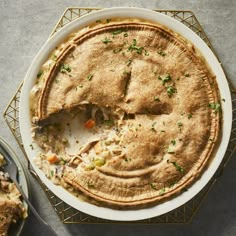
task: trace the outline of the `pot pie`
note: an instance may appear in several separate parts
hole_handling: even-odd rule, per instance
[[[209,163],[217,148],[220,137],[220,123],[221,111],[220,98],[215,77],[205,60],[194,46],[180,35],[161,25],[140,19],[108,19],[100,20],[72,34],[52,52],[50,56],[40,69],[30,96],[33,137],[36,145],[40,147],[40,152],[34,161],[55,184],[60,184],[80,196],[87,196],[90,201],[108,206],[121,208],[125,207],[137,208],[159,203],[167,200],[184,190],[197,179]]]

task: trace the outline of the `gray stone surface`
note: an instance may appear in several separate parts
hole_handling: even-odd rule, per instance
[[[0,0],[0,104],[0,112],[2,115],[4,111],[23,78],[32,60],[47,39],[51,31],[66,7],[72,6],[89,7],[136,6],[148,8],[171,9],[184,9],[192,10],[195,14],[209,37],[219,56],[227,72],[229,79],[236,85],[236,23],[236,1],[234,0],[162,0],[155,0],[151,1],[145,0],[90,0],[72,1],[66,0],[62,1],[56,0],[52,1],[44,0]],[[192,223],[187,225],[167,225],[163,224],[153,225],[66,225],[62,224],[46,198],[44,193],[38,183],[31,177],[32,202],[46,221],[53,227],[60,236],[79,235],[136,235],[170,235],[172,236],[187,235],[231,236],[236,235],[236,192],[235,188],[236,184],[236,161],[233,157],[227,167],[223,175],[215,185],[193,219]],[[0,120],[0,136],[4,138],[18,154],[19,158],[24,159],[23,155],[1,115]],[[23,235],[45,235],[43,229],[39,228],[34,217],[30,217],[24,231]]]

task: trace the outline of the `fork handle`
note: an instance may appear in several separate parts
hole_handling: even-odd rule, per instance
[[[21,194],[24,200],[25,200],[31,211],[34,215],[39,221],[39,222],[47,227],[47,230],[46,235],[49,236],[57,236],[56,232],[53,230],[49,224],[45,222],[39,214],[31,203],[28,199],[24,192],[16,181],[14,181],[14,183]]]

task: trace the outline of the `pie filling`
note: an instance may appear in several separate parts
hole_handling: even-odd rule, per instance
[[[221,108],[217,85],[214,76],[203,58],[193,45],[179,35],[160,25],[135,19],[125,20],[114,20],[97,22],[83,30],[73,34],[62,44],[58,46],[39,71],[35,85],[31,92],[32,131],[35,142],[32,146],[40,147],[40,154],[35,158],[35,162],[55,184],[59,184],[81,196],[87,196],[92,199],[109,206],[128,207],[140,207],[149,204],[157,204],[174,196],[182,191],[196,180],[207,165],[217,147],[220,131],[219,121],[221,114]]]

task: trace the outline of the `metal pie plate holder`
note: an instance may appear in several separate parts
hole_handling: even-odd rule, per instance
[[[28,169],[30,172],[37,180],[43,189],[54,209],[63,223],[92,223],[96,224],[103,223],[126,223],[124,222],[120,222],[107,220],[91,216],[77,210],[68,205],[50,191],[39,178],[31,166],[23,146],[19,126],[19,101],[23,82],[22,82],[6,109],[4,113],[4,118],[16,140],[23,152],[28,162]],[[156,224],[157,223],[189,223],[195,215],[201,204],[208,194],[210,190],[216,182],[219,177],[223,174],[224,169],[234,152],[236,145],[236,94],[232,84],[228,81],[231,91],[233,110],[233,121],[231,135],[227,150],[220,166],[208,184],[192,199],[183,205],[163,215],[152,218],[139,221],[133,221],[128,223]],[[153,10],[155,11],[169,16],[183,23],[203,39],[216,56],[220,63],[220,61],[211,44],[199,22],[192,11],[172,10]],[[81,16],[91,12],[100,10],[100,8],[76,8],[67,8],[53,30],[50,36],[57,32],[61,28],[70,22],[73,21]]]

